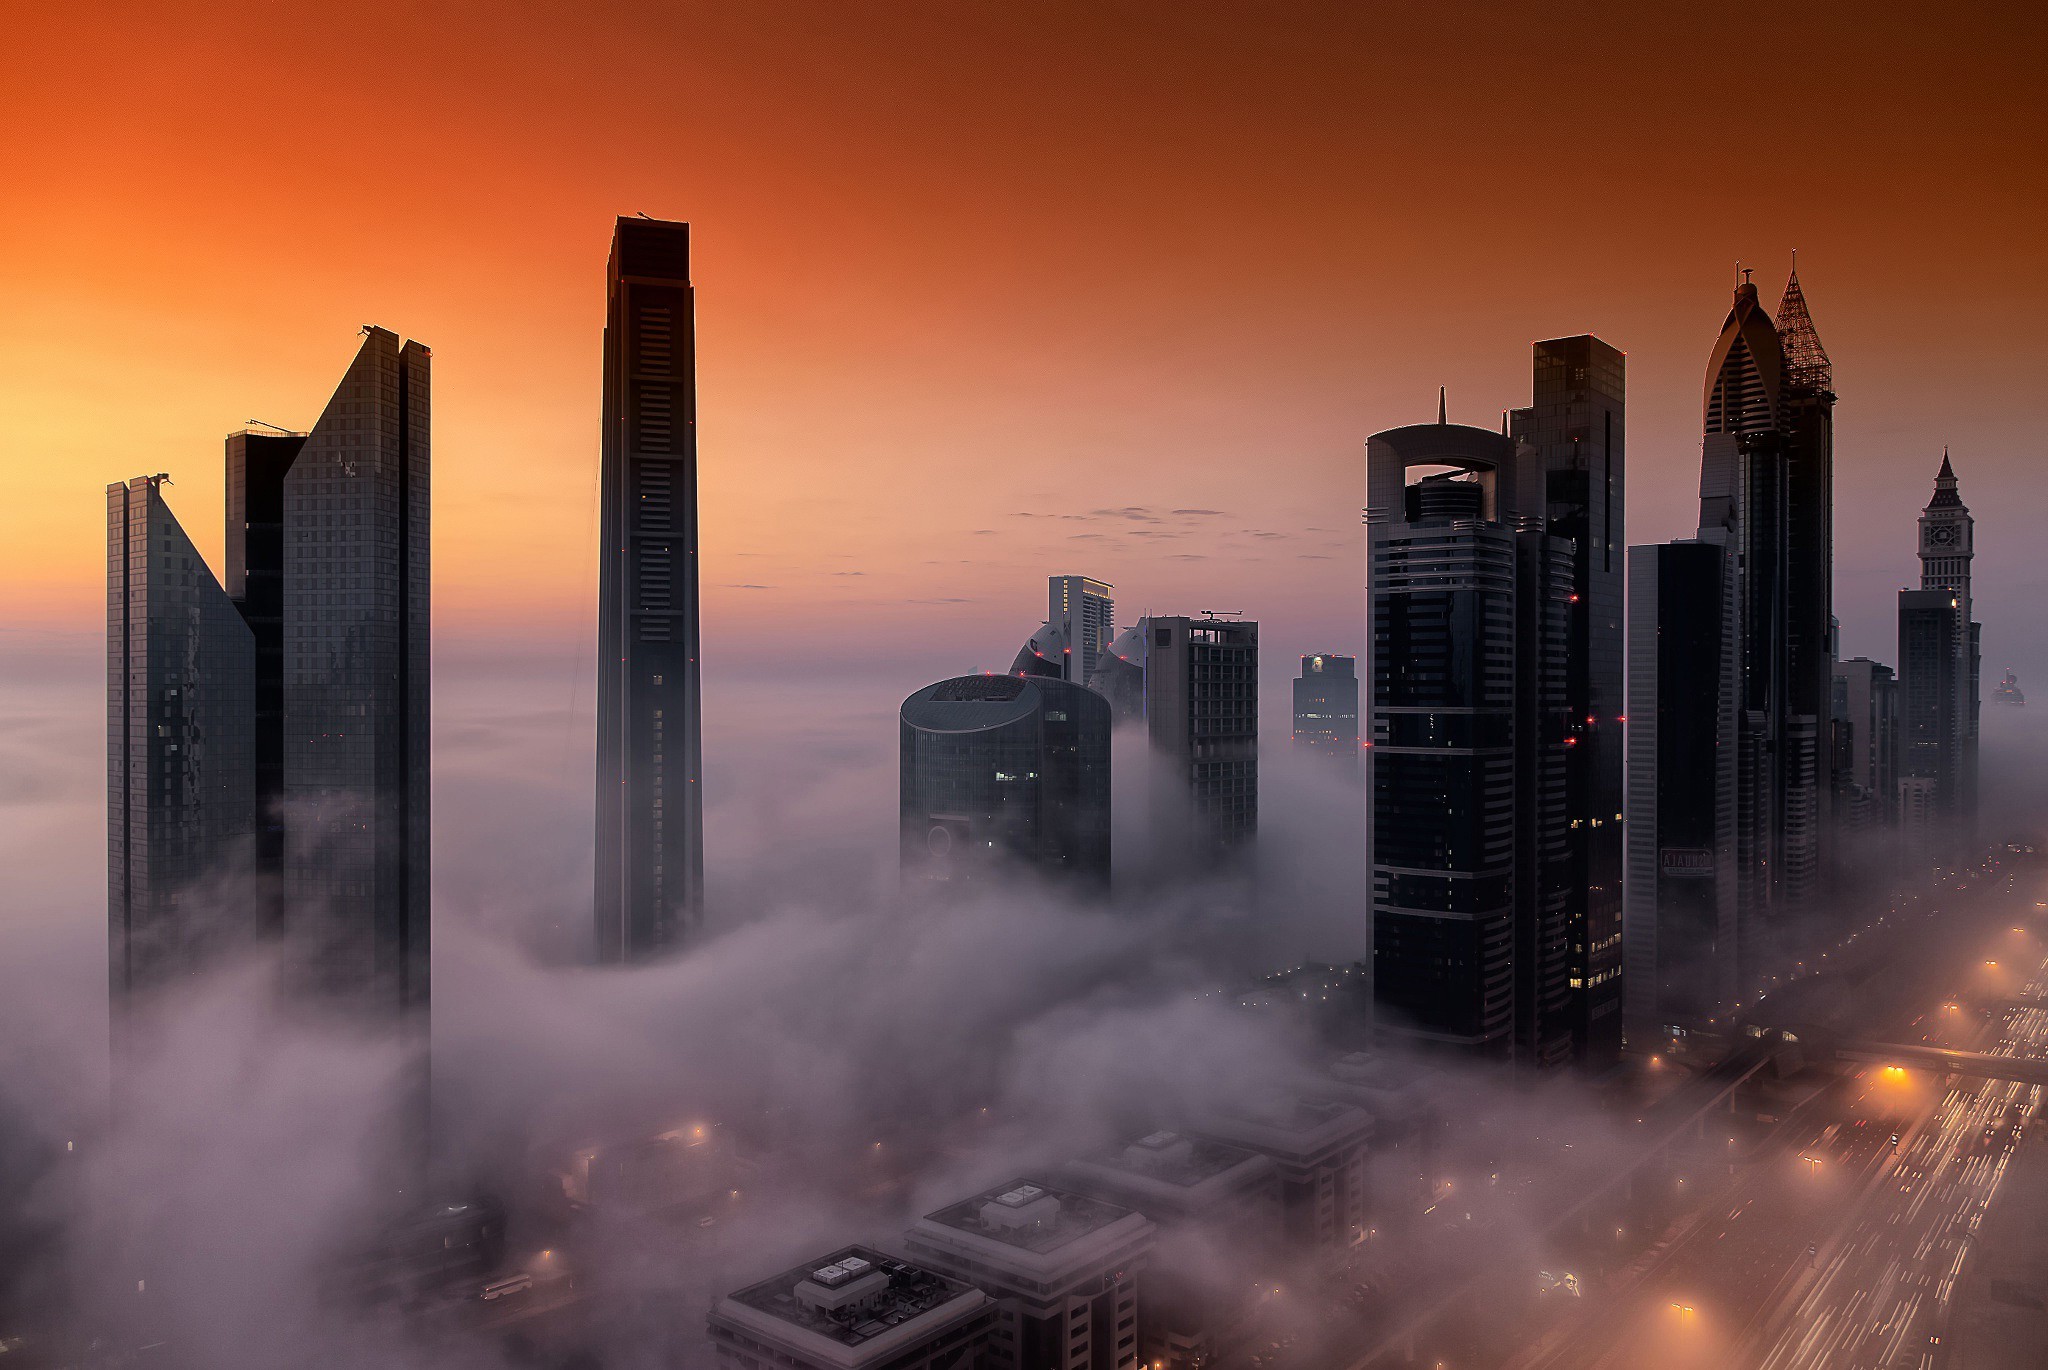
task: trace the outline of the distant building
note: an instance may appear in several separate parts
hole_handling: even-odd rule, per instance
[[[697,453],[694,308],[687,223],[624,216],[616,221],[609,265],[603,349],[603,416],[599,480],[600,524],[594,940],[599,962],[632,962],[655,956],[686,939],[702,922],[703,872]]]
[[[1369,1212],[1368,1157],[1375,1126],[1370,1113],[1333,1099],[1279,1098],[1263,1106],[1212,1114],[1204,1118],[1195,1132],[1208,1139],[1259,1153],[1272,1159],[1279,1173],[1282,1240],[1297,1250],[1344,1250],[1362,1241]]]
[[[1375,433],[1367,445],[1370,744],[1368,751],[1373,985],[1378,1031],[1408,1041],[1547,1066],[1569,1063],[1573,1056],[1572,915],[1565,762],[1575,742],[1564,689],[1572,574],[1570,542],[1545,533],[1543,468],[1534,448],[1488,430],[1447,423],[1440,421]],[[1441,468],[1410,481],[1415,468]]]
[[[1975,830],[1980,702],[1980,625],[1974,622],[1971,581],[1975,521],[1961,499],[1949,457],[1945,452],[1932,496],[1919,521],[1920,589],[1899,594],[1900,775],[1933,782],[1929,816],[1938,830],[1933,849],[1952,858]]]
[[[1993,691],[1994,702],[2012,707],[2022,707],[2025,702],[2025,697],[2016,674],[2012,669],[2008,668]]]
[[[1863,657],[1834,663],[1831,753],[1833,759],[1836,820],[1845,832],[1861,832],[1891,827],[1897,803],[1897,690],[1893,668]]]
[[[1626,357],[1619,350],[1588,334],[1534,343],[1531,406],[1510,414],[1510,436],[1534,447],[1543,468],[1546,531],[1571,542],[1572,575],[1563,666],[1567,725],[1572,745],[1565,758],[1566,882],[1570,888],[1567,1016],[1575,1060],[1592,1068],[1612,1065],[1621,1047],[1623,895],[1624,629],[1626,438]]]
[[[1087,684],[1115,634],[1113,586],[1088,577],[1068,575],[1049,577],[1047,621],[1018,652],[1010,673],[1050,677]]]
[[[1631,1031],[1645,1041],[1667,1024],[1712,1016],[1735,998],[1739,981],[1739,866],[1737,860],[1737,752],[1729,743],[1734,735],[1739,665],[1734,582],[1722,548],[1709,542],[1683,541],[1630,548],[1625,935],[1625,1015]]]
[[[1303,655],[1301,672],[1293,685],[1293,741],[1296,746],[1320,754],[1327,754],[1353,771],[1360,768],[1359,692],[1355,657],[1332,654]]]
[[[997,1324],[986,1353],[986,1364],[1006,1370],[1134,1370],[1138,1363],[1139,1286],[1153,1247],[1155,1223],[1133,1209],[1022,1178],[919,1218],[904,1237],[910,1258],[956,1279],[972,1281],[998,1302]]]
[[[967,1370],[981,1364],[996,1318],[993,1300],[969,1284],[864,1246],[851,1246],[720,1298],[709,1313],[708,1331],[719,1365],[734,1370]]]
[[[1117,633],[1088,676],[1085,683],[1109,700],[1117,723],[1144,720],[1146,707],[1145,690],[1150,620],[1141,618],[1133,625]]]
[[[1279,1182],[1271,1158],[1245,1149],[1158,1130],[1111,1151],[1070,1163],[1062,1171],[1065,1182],[1079,1191],[1142,1211],[1159,1226],[1139,1313],[1139,1365],[1170,1370],[1198,1370],[1238,1355],[1247,1341],[1258,1304],[1256,1282],[1274,1256],[1280,1228]]]
[[[1153,616],[1145,620],[1144,703],[1149,738],[1158,769],[1158,785],[1151,805],[1155,846],[1163,855],[1204,865],[1248,853],[1258,827],[1258,623],[1209,617]]]
[[[943,681],[913,693],[901,706],[900,835],[904,881],[972,884],[1006,861],[1106,890],[1110,875],[1110,707],[1102,697],[1084,686],[1049,677],[973,675]]]

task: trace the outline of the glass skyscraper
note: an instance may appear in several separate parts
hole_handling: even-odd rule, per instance
[[[689,225],[642,218],[618,219],[608,269],[608,313],[604,332],[594,930],[596,956],[602,962],[632,962],[654,956],[684,940],[702,919],[703,869],[698,593],[699,589],[694,299],[689,277]]]
[[[1293,741],[1296,746],[1331,757],[1349,770],[1356,771],[1360,766],[1359,693],[1355,658],[1343,655],[1317,654],[1301,657],[1301,674],[1293,683]]]

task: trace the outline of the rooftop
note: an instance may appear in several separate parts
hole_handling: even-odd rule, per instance
[[[1108,1153],[1089,1159],[1104,1168],[1144,1175],[1174,1185],[1190,1188],[1255,1158],[1253,1152],[1221,1143],[1187,1137],[1175,1132],[1157,1131]]]
[[[1131,1215],[1133,1210],[1069,1191],[1019,1179],[926,1215],[926,1221],[1035,1253],[1050,1253]]]
[[[822,1259],[801,1265],[729,1295],[732,1301],[849,1347],[859,1346],[959,1298],[976,1294],[970,1286],[866,1247],[850,1246]]]

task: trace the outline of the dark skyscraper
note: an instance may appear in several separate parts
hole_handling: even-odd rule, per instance
[[[1833,679],[1831,755],[1833,759],[1834,813],[1838,825],[1845,833],[1885,828],[1892,823],[1896,808],[1897,692],[1893,668],[1864,657],[1835,663]]]
[[[1302,672],[1293,685],[1293,743],[1298,747],[1329,756],[1351,772],[1360,769],[1359,694],[1355,657],[1331,654],[1302,656]]]
[[[1900,670],[1902,699],[1901,776],[1932,780],[1934,815],[1950,836],[1966,840],[1973,830],[1976,808],[1977,756],[1980,704],[1980,626],[1974,620],[1971,575],[1974,547],[1974,519],[1963,502],[1948,455],[1945,451],[1932,496],[1919,521],[1920,590],[1900,594]]]
[[[918,881],[973,885],[1004,862],[1020,862],[1048,876],[1069,877],[1106,891],[1110,877],[1110,705],[1084,686],[1046,677],[970,675],[936,683],[912,694],[901,706],[900,855],[906,885]]]
[[[1741,284],[1709,363],[1704,403],[1700,540],[1723,547],[1733,559],[1740,666],[1736,746],[1739,758],[1737,866],[1741,890],[1741,944],[1745,957],[1761,951],[1770,922],[1799,914],[1818,896],[1823,878],[1830,767],[1826,754],[1830,707],[1832,376],[1794,272],[1781,307],[1782,331],[1764,312],[1753,284]]]
[[[1615,1062],[1621,1047],[1623,870],[1625,486],[1625,356],[1596,337],[1578,335],[1534,344],[1532,405],[1511,415],[1511,435],[1535,449],[1544,471],[1546,531],[1574,542],[1564,687],[1571,743],[1565,762],[1571,967],[1567,1014],[1576,1059],[1595,1068]]]
[[[636,961],[655,955],[688,936],[702,918],[703,874],[699,667],[697,454],[693,303],[686,224],[638,218],[618,219],[610,261],[603,362],[595,912],[595,950],[600,962]]]
[[[1367,444],[1370,737],[1368,761],[1374,1000],[1382,1034],[1551,1066],[1570,1060],[1566,781],[1565,659],[1571,592],[1570,543],[1544,532],[1543,467],[1534,448],[1486,430],[1447,423],[1440,421],[1376,433]],[[1415,468],[1453,468],[1411,481]]]
[[[1732,580],[1723,548],[1702,541],[1638,546],[1629,550],[1627,866],[1624,1001],[1629,1028],[1638,1042],[1649,1039],[1664,1025],[1711,1017],[1736,996],[1738,980],[1737,759],[1733,746],[1739,669]]]
[[[242,880],[218,913],[237,915],[254,895],[253,926],[225,930],[288,933],[307,987],[334,1007],[423,1033],[430,975],[429,830],[430,393],[428,349],[373,326],[318,421],[307,434],[238,432],[227,440],[228,585],[221,590],[164,507],[154,479],[113,488],[111,538],[128,540],[129,557],[110,562],[110,595],[131,602],[127,622],[110,621],[110,737],[120,733],[127,800],[111,834],[117,855],[141,834],[177,859],[161,870],[184,890],[208,876]],[[175,910],[171,879],[141,875],[131,859],[113,891],[118,958],[133,956],[137,893],[148,886],[152,916]],[[153,940],[157,946],[190,944],[203,934],[197,914]]]
[[[1212,617],[1154,616],[1142,621],[1145,637],[1144,690],[1145,716],[1156,770],[1151,816],[1156,854],[1195,867],[1249,853],[1258,827],[1258,623]]]
[[[210,886],[245,868],[255,824],[253,644],[249,630],[164,501],[159,475],[108,486],[108,637],[109,963],[116,1057],[124,1053],[127,1010],[146,990],[186,969],[200,943],[231,911],[201,907]]]

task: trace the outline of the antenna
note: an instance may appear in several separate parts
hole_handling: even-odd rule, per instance
[[[1439,386],[1439,413],[1437,421],[1439,425],[1447,424],[1447,408],[1446,387]]]
[[[246,425],[260,426],[274,430],[279,433],[289,436],[297,436],[294,431],[267,421],[253,418],[243,420]]]

